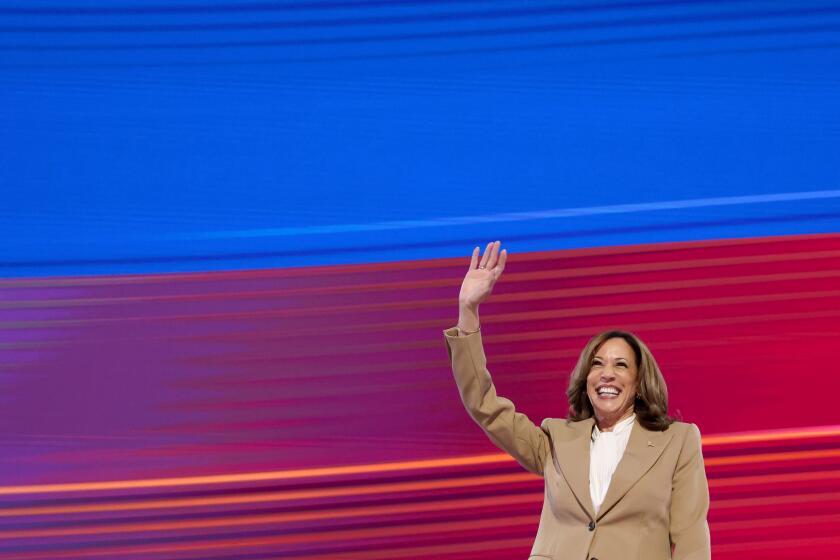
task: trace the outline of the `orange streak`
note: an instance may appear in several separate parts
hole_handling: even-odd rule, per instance
[[[508,455],[501,453],[467,457],[370,464],[249,473],[166,478],[77,483],[17,486],[0,486],[0,495],[87,491],[132,489],[198,485],[240,483],[267,481],[290,480],[383,472],[397,472],[401,471],[491,464],[514,461]]]
[[[154,509],[180,507],[196,507],[220,505],[313,499],[319,499],[342,496],[354,496],[451,488],[464,488],[484,485],[539,481],[538,477],[529,473],[497,475],[427,481],[417,481],[400,483],[378,484],[361,487],[269,492],[215,497],[141,500],[131,502],[107,503],[73,506],[52,506],[0,509],[0,517],[27,515],[37,515]]]
[[[89,491],[117,490],[258,482],[265,481],[291,480],[348,475],[455,467],[515,462],[504,452],[477,456],[344,466],[218,475],[73,483],[9,486],[0,486],[0,495],[13,495]],[[840,425],[827,426],[703,436],[702,441],[705,447],[731,443],[805,439],[840,435]],[[813,458],[820,454],[831,457],[837,456],[838,450],[827,450],[769,454],[738,457],[711,458],[704,460],[707,466],[744,462],[753,462],[749,457],[756,457],[760,460],[778,460],[792,458]]]
[[[181,507],[198,507],[218,505],[313,499],[341,496],[351,496],[450,488],[461,488],[489,484],[499,484],[539,480],[535,475],[528,473],[449,479],[426,482],[419,481],[402,483],[381,484],[365,487],[337,488],[312,490],[286,491],[240,495],[198,498],[186,498],[146,500],[113,504],[95,504],[79,506],[53,506],[0,509],[0,517],[113,511],[124,511]],[[840,450],[825,450],[758,454],[759,455],[712,458],[705,461],[706,466],[763,462],[834,457],[840,457]],[[505,455],[500,453],[499,458],[513,461]]]
[[[532,494],[452,500],[437,500],[420,503],[378,506],[368,506],[337,510],[239,516],[232,515],[228,518],[186,521],[166,521],[154,523],[123,523],[118,525],[88,526],[73,528],[37,529],[0,532],[0,538],[36,538],[73,535],[124,533],[150,531],[158,531],[213,528],[234,526],[331,520],[369,516],[381,516],[397,514],[417,514],[425,512],[440,512],[448,510],[468,509],[473,512],[476,508],[528,503],[538,505],[542,496],[542,491],[538,490]]]
[[[804,494],[761,497],[718,500],[712,502],[711,509],[722,509],[743,508],[767,505],[784,505],[822,502],[840,500],[840,492],[831,493],[827,492],[816,494]]]
[[[824,471],[822,472],[813,472],[791,473],[768,475],[738,476],[719,479],[711,478],[708,482],[710,488],[743,487],[754,484],[760,484],[803,481],[816,481],[823,480],[840,479],[840,471]]]
[[[709,446],[725,444],[755,442],[789,440],[835,436],[840,436],[840,425],[789,429],[759,431],[738,433],[703,436],[702,443],[705,446]]]
[[[797,517],[787,517],[760,519],[751,519],[735,521],[715,522],[710,524],[710,528],[715,531],[742,531],[748,529],[757,529],[773,527],[789,527],[795,525],[806,525],[840,523],[840,514],[823,514],[819,515],[805,515]]]
[[[124,534],[148,531],[171,531],[191,529],[205,529],[246,525],[262,525],[276,523],[290,523],[312,521],[324,521],[340,519],[457,510],[488,508],[527,503],[538,504],[542,496],[542,491],[535,491],[532,495],[498,496],[464,499],[455,502],[439,500],[408,504],[359,507],[339,510],[239,516],[223,519],[184,521],[167,521],[155,523],[124,523],[116,525],[24,530],[0,532],[0,539],[23,538],[37,538],[77,535],[98,535],[114,533]],[[718,499],[712,501],[712,510],[742,508],[768,505],[805,504],[840,500],[840,492],[816,494],[798,494],[787,496],[775,496],[754,498]],[[839,479],[840,473],[835,473]]]
[[[341,530],[322,533],[289,535],[280,537],[232,539],[207,543],[187,543],[164,545],[146,545],[63,552],[16,556],[21,560],[25,558],[64,558],[84,552],[86,557],[107,555],[116,552],[124,554],[205,550],[236,547],[241,548],[254,546],[314,543],[376,537],[429,534],[478,529],[487,529],[500,526],[533,525],[533,516],[528,515],[486,520],[470,520],[388,528],[378,528],[355,530]],[[754,499],[744,500],[729,500],[726,507],[737,507],[759,503],[791,503],[804,501],[798,496],[783,496]],[[358,558],[385,558],[395,556],[378,548],[377,552],[362,551],[355,553]],[[398,549],[406,555],[417,555],[419,549]],[[432,548],[453,552],[452,545],[438,545]],[[815,497],[821,500],[839,498],[838,494]],[[725,529],[736,522],[724,522],[714,525]],[[775,520],[767,520],[766,526],[772,526],[782,523]],[[482,541],[487,545],[500,546],[500,542]],[[346,553],[334,558],[351,558]],[[510,542],[531,542],[517,539]],[[820,516],[820,520],[825,520],[826,516]]]
[[[831,458],[840,457],[840,449],[833,449],[831,450],[808,451],[788,452],[771,453],[725,457],[717,457],[704,460],[706,467],[715,466],[737,464],[743,464],[763,462],[772,462],[790,460]]]

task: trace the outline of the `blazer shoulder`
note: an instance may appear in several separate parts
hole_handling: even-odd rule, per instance
[[[668,428],[668,430],[674,430],[674,434],[678,440],[684,442],[689,439],[695,439],[699,442],[701,438],[699,427],[694,423],[678,421],[674,421]]]
[[[689,422],[678,421],[674,421],[669,427],[668,429],[674,429],[680,432],[684,432],[690,430],[694,424]]]

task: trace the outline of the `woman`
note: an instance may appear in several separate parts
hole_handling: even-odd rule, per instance
[[[497,395],[487,368],[480,335],[478,307],[487,298],[504,270],[507,254],[498,241],[489,244],[479,261],[479,247],[473,251],[469,269],[460,289],[458,325],[444,332],[455,379],[467,411],[496,445],[510,454],[526,469],[545,478],[545,498],[538,531],[529,559],[615,560],[710,559],[710,542],[707,518],[709,495],[697,425],[673,421],[667,414],[667,387],[648,347],[632,334],[622,331],[608,331],[592,338],[581,353],[568,387],[569,419],[544,419],[538,428],[507,399]]]

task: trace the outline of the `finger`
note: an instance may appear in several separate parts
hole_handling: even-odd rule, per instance
[[[507,257],[507,253],[506,249],[502,250],[499,256],[499,260],[497,266],[493,270],[496,281],[499,278],[504,270]]]
[[[480,263],[479,268],[486,268],[487,264],[492,248],[493,242],[492,242],[487,245],[487,246],[483,255]]]
[[[477,268],[478,262],[478,256],[480,251],[480,247],[476,246],[473,251],[471,257],[470,266],[470,270],[475,269]]]
[[[487,264],[487,269],[493,269],[495,266],[498,260],[499,249],[500,245],[500,241],[495,241],[492,248],[490,257]]]

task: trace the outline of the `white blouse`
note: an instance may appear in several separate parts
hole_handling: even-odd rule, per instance
[[[595,424],[592,433],[590,447],[590,470],[589,474],[590,494],[596,516],[605,498],[611,479],[626,448],[634,423],[636,415],[634,414],[628,418],[617,423],[611,432],[601,432]]]

